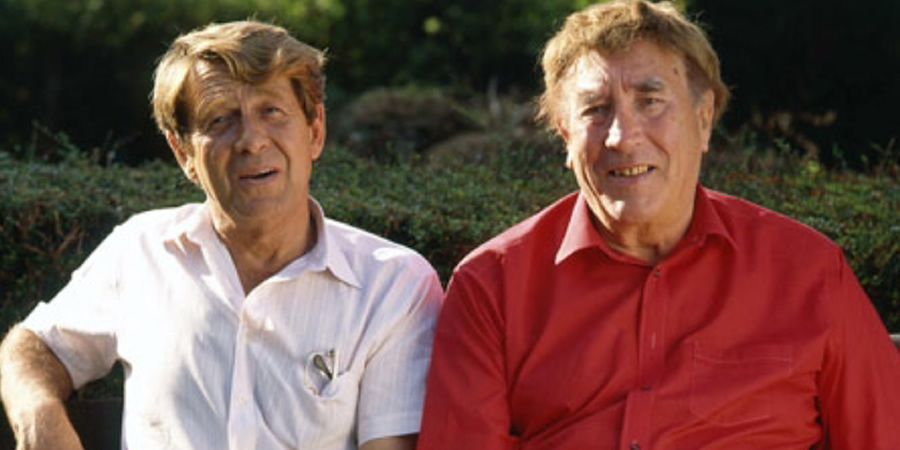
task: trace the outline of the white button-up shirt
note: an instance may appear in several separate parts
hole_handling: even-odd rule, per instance
[[[325,218],[318,203],[310,201],[318,238],[314,248],[245,295],[229,253],[212,228],[207,205],[194,204],[139,214],[115,229],[74,274],[69,284],[49,303],[40,303],[23,324],[40,336],[66,366],[77,387],[106,374],[117,359],[122,361],[126,376],[123,427],[123,449],[351,449],[372,438],[418,433],[433,330],[442,294],[439,280],[430,265],[415,252],[360,230]]]

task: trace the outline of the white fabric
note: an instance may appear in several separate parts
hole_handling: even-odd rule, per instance
[[[415,252],[344,224],[325,219],[318,203],[310,201],[319,237],[313,249],[245,296],[228,252],[211,227],[207,206],[196,204],[139,214],[115,229],[75,273],[70,283],[49,303],[40,303],[23,324],[44,339],[67,367],[77,387],[108,372],[117,359],[123,362],[126,374],[122,447],[133,450],[188,449],[352,449],[371,438],[418,433],[434,325],[442,292],[435,270]],[[316,353],[331,367],[338,360],[337,376],[331,380],[312,363]],[[336,358],[327,353],[336,349]]]

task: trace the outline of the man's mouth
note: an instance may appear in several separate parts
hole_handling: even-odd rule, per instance
[[[647,165],[636,165],[638,166],[625,167],[627,168],[614,169],[609,172],[612,176],[619,177],[632,177],[641,175],[655,169],[651,166]]]
[[[276,173],[275,169],[268,168],[264,169],[250,173],[246,173],[239,176],[240,180],[261,180],[270,177]]]

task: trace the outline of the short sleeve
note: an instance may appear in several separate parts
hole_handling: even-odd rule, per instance
[[[384,294],[390,298],[382,299],[382,307],[393,311],[397,318],[389,322],[379,340],[370,353],[360,384],[358,439],[360,444],[375,438],[413,434],[418,433],[420,427],[426,378],[431,356],[434,326],[440,309],[442,290],[438,276],[423,259],[416,257],[418,262],[407,268],[393,280],[393,286]]]
[[[40,302],[24,321],[22,325],[39,336],[67,368],[76,389],[93,380],[102,377],[110,371],[116,360],[116,333],[117,283],[123,234],[119,228],[107,237],[74,273],[67,285],[49,302]]]
[[[828,294],[832,327],[826,347],[819,387],[819,397],[824,433],[824,449],[894,449],[900,440],[900,354],[890,340],[889,335],[872,304],[858,283],[843,255],[839,253],[834,269],[830,275]]]
[[[436,331],[433,357],[428,383],[422,429],[418,448],[432,450],[470,449],[495,450],[515,448],[516,438],[510,435],[511,421],[507,397],[507,384],[504,345],[504,322],[497,306],[497,294],[464,266],[457,270],[449,285]]]

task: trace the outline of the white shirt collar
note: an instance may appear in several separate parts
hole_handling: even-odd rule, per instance
[[[346,283],[357,288],[362,286],[344,252],[340,251],[343,242],[338,241],[333,233],[329,233],[328,225],[322,206],[310,195],[309,200],[309,208],[312,220],[315,225],[317,241],[311,250],[298,258],[272,277],[275,280],[284,280],[296,277],[305,272],[321,272],[327,269],[337,278]],[[208,202],[188,210],[185,216],[181,217],[163,237],[165,243],[174,243],[181,251],[187,251],[187,245],[214,245],[212,239],[219,239],[213,228]]]

